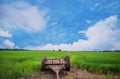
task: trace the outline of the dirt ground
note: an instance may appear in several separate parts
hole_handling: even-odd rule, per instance
[[[73,67],[75,68],[70,69],[72,70],[68,72],[66,71],[61,71],[59,75],[60,77],[60,79],[120,79],[120,76],[119,75],[115,76],[116,75],[111,75],[97,74],[93,74],[85,70],[80,69]],[[52,71],[46,71],[44,72],[43,72],[40,74],[36,76],[36,75],[31,76],[33,77],[27,78],[18,78],[21,79],[56,79],[56,74]]]

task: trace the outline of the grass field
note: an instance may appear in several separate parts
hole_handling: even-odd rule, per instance
[[[72,65],[77,66],[77,67],[85,69],[93,73],[95,72],[96,73],[113,74],[120,74],[120,52],[88,52],[61,52],[45,51],[17,51],[1,50],[0,53],[0,79],[15,79],[21,77],[29,77],[33,74],[38,73],[40,73],[40,67],[41,57],[44,56],[49,57],[47,58],[62,57],[68,55],[71,57],[71,61]]]

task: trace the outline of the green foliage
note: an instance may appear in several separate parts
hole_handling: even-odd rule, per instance
[[[90,53],[90,52],[71,52],[48,51],[14,51],[16,50],[12,51],[7,50],[5,51],[0,51],[0,79],[14,79],[22,77],[29,77],[33,75],[33,73],[40,73],[40,69],[41,61],[42,56],[46,56],[48,58],[65,57],[63,56],[69,55],[71,58],[71,62],[72,64],[84,69],[86,69],[91,72],[98,72],[107,74],[111,73],[116,74],[120,74],[120,53],[112,52],[105,53],[99,52]]]
[[[106,53],[98,52],[96,53],[74,53],[74,58],[72,62],[73,64],[79,67],[86,69],[91,72],[94,73],[95,72],[96,73],[97,72],[107,74],[120,74],[120,53],[110,52]]]

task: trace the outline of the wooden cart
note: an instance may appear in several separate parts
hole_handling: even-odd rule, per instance
[[[70,71],[70,58],[71,57],[67,56],[63,58],[57,58],[47,59],[44,55],[42,58],[41,67],[42,72],[43,71],[47,69],[48,68],[52,69],[56,74],[57,78],[58,79],[59,79],[59,74],[60,70],[65,69],[66,71]]]

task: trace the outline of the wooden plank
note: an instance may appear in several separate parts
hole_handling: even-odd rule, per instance
[[[47,64],[66,64],[65,60],[62,58],[60,59],[46,59],[48,60],[44,63]]]

